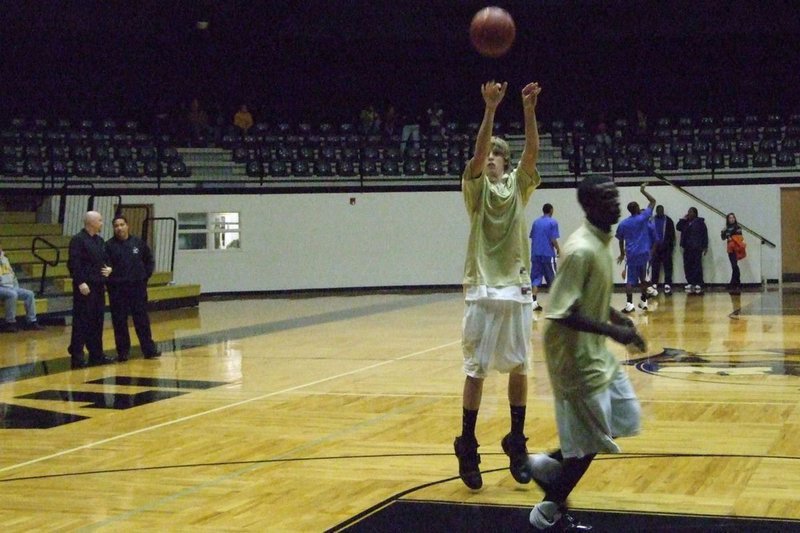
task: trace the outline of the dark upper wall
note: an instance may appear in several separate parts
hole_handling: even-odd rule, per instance
[[[228,107],[244,99],[256,105],[257,118],[351,116],[367,101],[381,106],[386,97],[409,111],[422,109],[434,100],[477,120],[480,116],[479,84],[489,78],[507,79],[516,90],[528,79],[538,79],[546,87],[541,112],[544,118],[629,113],[639,106],[651,113],[794,110],[800,103],[794,80],[800,70],[800,11],[794,1],[587,1],[527,0],[496,2],[510,10],[518,25],[518,40],[510,53],[500,60],[485,60],[471,50],[466,32],[471,17],[485,2],[427,0],[383,2],[328,0],[250,2],[233,0],[96,2],[44,0],[4,1],[0,37],[0,95],[3,115],[71,115],[116,114],[148,117],[158,105],[171,107],[196,95]],[[197,31],[194,23],[200,18],[210,20],[208,31]],[[516,97],[502,111],[510,115],[518,113]]]

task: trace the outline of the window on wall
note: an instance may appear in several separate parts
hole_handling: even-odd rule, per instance
[[[214,213],[192,212],[192,213],[178,213],[178,250],[220,250],[235,249],[240,247],[240,228],[238,212]]]

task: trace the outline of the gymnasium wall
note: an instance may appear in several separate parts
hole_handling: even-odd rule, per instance
[[[175,279],[177,283],[201,283],[203,293],[399,286],[454,285],[460,284],[469,223],[459,192],[411,192],[405,193],[257,195],[206,195],[125,197],[125,203],[152,203],[156,217],[176,217],[179,212],[239,212],[241,223],[241,249],[222,251],[179,251],[176,258]],[[739,220],[775,243],[776,250],[761,246],[752,235],[746,234],[749,256],[741,263],[743,283],[759,283],[763,277],[777,280],[780,275],[780,188],[775,185],[700,187],[688,190],[712,205],[737,213]],[[709,226],[710,247],[704,262],[707,283],[728,283],[730,272],[724,242],[718,237],[724,218],[710,212],[671,187],[655,186],[648,189],[676,222],[692,205],[696,205]],[[540,215],[543,202],[553,203],[563,240],[582,222],[582,214],[573,189],[546,189],[535,192],[527,209],[528,222]],[[621,187],[622,208],[631,200],[645,202],[637,187]],[[684,282],[681,253],[675,250],[675,283]],[[618,245],[616,239],[612,243],[614,254],[618,254]]]

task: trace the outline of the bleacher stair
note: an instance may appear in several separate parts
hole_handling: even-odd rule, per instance
[[[59,249],[59,265],[47,267],[44,296],[36,297],[36,314],[46,320],[49,312],[53,317],[71,314],[71,303],[72,283],[67,266],[69,240],[72,237],[63,235],[60,224],[36,223],[36,213],[28,212],[0,212],[0,244],[16,271],[22,287],[38,291],[44,265],[31,251],[33,239],[40,235]],[[151,309],[162,309],[194,306],[198,305],[201,288],[199,284],[174,284],[172,272],[155,272],[148,283],[148,295]],[[37,253],[47,259],[54,261],[56,254],[53,249],[44,245],[37,245]],[[24,304],[20,300],[17,304],[17,316],[25,316]]]

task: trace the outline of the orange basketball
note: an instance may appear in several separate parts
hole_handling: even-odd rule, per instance
[[[471,41],[476,50],[481,54],[488,57],[496,58],[505,54],[511,47],[515,38],[516,32],[515,24],[510,14],[502,8],[496,7],[486,7],[476,13],[472,20],[469,32]]]

